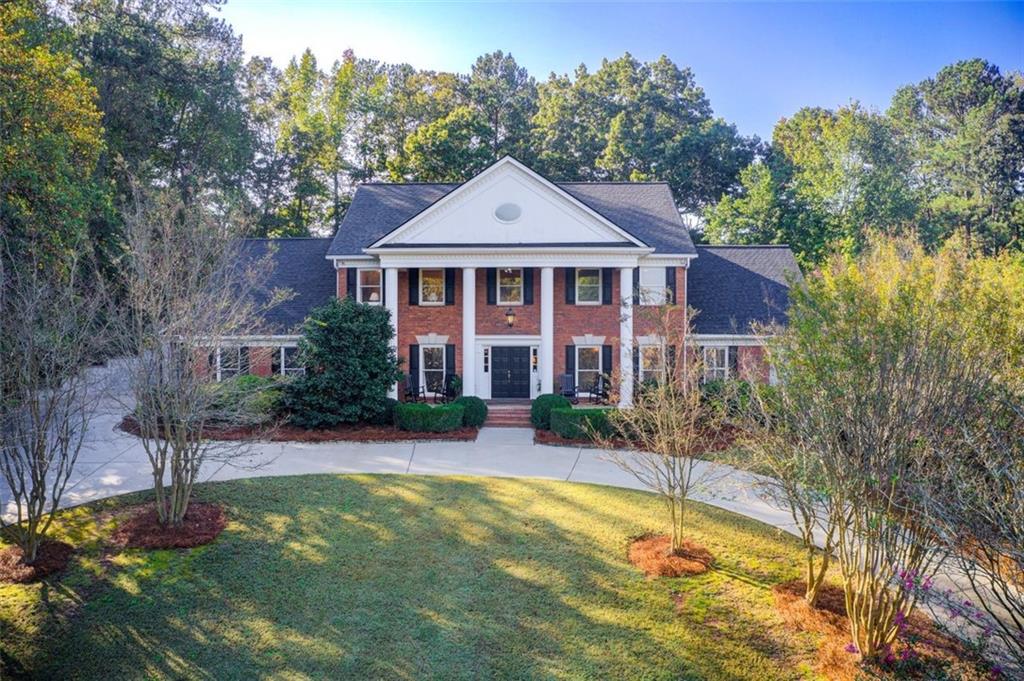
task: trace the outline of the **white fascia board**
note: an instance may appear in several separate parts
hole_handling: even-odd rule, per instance
[[[361,267],[374,266],[377,260],[376,257],[369,255],[348,255],[344,256],[327,256],[327,260],[331,260],[335,269],[340,269],[352,267]]]
[[[250,335],[228,336],[223,337],[218,341],[206,338],[199,338],[196,343],[210,343],[221,346],[239,346],[243,345],[252,346],[270,346],[286,344],[295,344],[303,337],[300,335],[292,335]]]
[[[475,176],[447,194],[372,244],[365,250],[368,252],[390,242],[399,240],[402,235],[415,230],[420,223],[432,217],[435,213],[442,212],[449,206],[462,200],[464,196],[473,192],[478,186],[485,185],[493,175],[510,166],[519,170],[532,180],[583,212],[624,239],[641,247],[648,247],[646,244],[618,226],[558,186],[510,156],[505,156]]]
[[[533,247],[515,248],[489,249],[443,249],[429,248],[377,249],[372,252],[379,256],[381,267],[407,268],[412,267],[500,267],[512,265],[538,267],[637,267],[641,257],[652,250],[619,247],[575,249],[555,248],[549,249]]]
[[[691,260],[697,257],[697,255],[691,254],[668,254],[652,253],[640,259],[640,266],[648,265],[657,266],[667,266],[671,265],[689,268]]]
[[[688,338],[688,342],[696,345],[721,346],[731,345],[744,346],[764,346],[767,336],[731,334],[691,334]]]

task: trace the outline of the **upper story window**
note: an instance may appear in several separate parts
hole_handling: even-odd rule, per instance
[[[520,268],[505,268],[497,270],[497,303],[500,305],[519,305],[523,304],[523,293],[524,281],[523,270]]]
[[[419,305],[445,305],[445,273],[444,269],[423,269],[419,271],[420,287]]]
[[[584,305],[597,305],[601,304],[601,291],[602,287],[601,272],[600,268],[581,268],[576,270],[576,294],[575,299],[577,304]]]
[[[382,271],[379,269],[367,269],[358,269],[358,294],[357,301],[363,303],[373,305],[380,305],[382,302]]]
[[[669,290],[666,284],[666,270],[662,267],[639,267],[639,287],[640,303],[644,305],[662,305],[669,301]]]

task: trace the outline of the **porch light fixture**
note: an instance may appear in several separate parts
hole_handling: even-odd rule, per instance
[[[505,315],[508,327],[513,327],[516,319],[516,315],[513,309],[510,307],[505,310]]]

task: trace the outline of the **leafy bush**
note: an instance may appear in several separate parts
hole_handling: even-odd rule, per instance
[[[207,387],[212,393],[208,408],[209,420],[214,423],[236,425],[262,425],[275,419],[281,412],[283,396],[287,380],[277,376],[265,377],[254,375],[242,375],[217,383],[212,383]]]
[[[753,392],[757,389],[755,385],[747,381],[741,380],[716,380],[706,382],[701,385],[702,396],[707,403],[714,408],[719,410],[721,415],[728,418],[735,418],[744,415],[748,410]]]
[[[553,409],[562,408],[571,408],[571,402],[566,398],[560,395],[552,394],[544,394],[537,397],[533,402],[531,406],[530,419],[532,424],[538,429],[547,430],[551,430],[550,418],[550,414]]]
[[[613,428],[609,420],[609,414],[616,409],[611,407],[574,409],[570,407],[552,409],[550,413],[550,429],[562,437],[570,439],[592,439],[594,433],[605,437],[613,435]]]
[[[488,412],[488,408],[485,402],[481,398],[473,396],[462,396],[454,400],[454,404],[462,405],[464,409],[464,425],[472,427],[478,427],[482,426],[486,419]]]
[[[359,304],[348,298],[342,300],[334,299],[313,311],[303,324],[298,359],[306,372],[290,384],[285,394],[284,405],[289,412],[291,423],[306,428],[329,428],[343,423],[378,422],[386,417],[388,406],[387,392],[402,376],[396,354],[390,344],[393,334],[389,312],[384,307]]]
[[[395,408],[395,421],[399,429],[414,432],[431,432],[435,433],[448,432],[458,429],[463,425],[464,407],[460,404],[453,403],[448,405],[432,406],[422,403],[399,403]]]
[[[383,410],[374,417],[369,418],[367,422],[373,425],[389,426],[395,424],[395,410],[400,401],[389,397],[384,400]]]

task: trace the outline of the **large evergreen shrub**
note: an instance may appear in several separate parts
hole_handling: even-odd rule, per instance
[[[611,407],[602,408],[583,408],[579,409],[567,408],[560,408],[552,409],[550,413],[550,428],[552,432],[569,439],[593,439],[595,435],[606,437],[611,436],[613,431],[608,414],[616,409]]]
[[[559,408],[569,408],[572,406],[570,401],[563,396],[554,394],[543,394],[534,399],[531,405],[530,419],[535,428],[546,430],[550,429],[550,413],[552,409]]]
[[[306,372],[287,387],[284,402],[292,423],[307,428],[324,428],[346,423],[379,421],[388,408],[388,391],[402,376],[396,354],[390,343],[393,333],[389,312],[384,307],[359,304],[348,298],[341,300],[335,299],[312,311],[302,326],[302,338],[299,342],[299,363],[306,368]]]
[[[483,425],[487,417],[488,412],[488,408],[486,404],[481,398],[473,396],[462,396],[454,400],[454,404],[462,405],[464,409],[464,425],[472,427],[479,427]]]
[[[446,405],[432,406],[422,403],[399,403],[395,408],[395,421],[399,429],[414,432],[431,432],[435,433],[448,432],[458,429],[463,425],[464,409],[462,405],[453,403]]]

